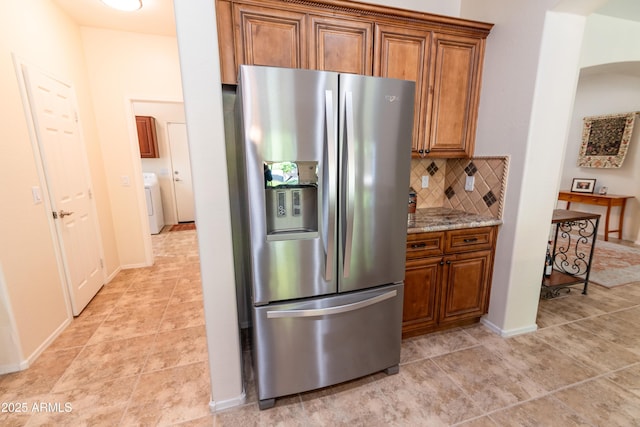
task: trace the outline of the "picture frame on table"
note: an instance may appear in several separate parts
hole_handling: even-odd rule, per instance
[[[572,182],[571,192],[594,194],[596,179],[580,178],[574,178]]]

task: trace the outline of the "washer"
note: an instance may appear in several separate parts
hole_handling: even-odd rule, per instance
[[[165,224],[164,223],[164,219],[161,194],[158,180],[155,173],[143,173],[143,178],[144,182],[147,208],[150,230],[151,234],[156,234],[160,233]]]

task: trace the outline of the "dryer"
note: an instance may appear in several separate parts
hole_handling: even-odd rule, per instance
[[[151,234],[156,234],[160,233],[165,224],[164,223],[164,219],[161,194],[159,184],[159,182],[155,173],[143,173],[143,178],[145,190],[147,208],[150,230]]]

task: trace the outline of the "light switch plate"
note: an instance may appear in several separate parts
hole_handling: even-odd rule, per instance
[[[429,177],[428,175],[426,176],[422,176],[421,182],[421,186],[424,190],[424,188],[428,188],[429,184]]]
[[[34,204],[38,204],[43,203],[41,190],[39,186],[33,186],[32,189],[32,195]]]
[[[465,189],[466,191],[470,192],[474,190],[474,186],[475,178],[474,176],[466,176]]]

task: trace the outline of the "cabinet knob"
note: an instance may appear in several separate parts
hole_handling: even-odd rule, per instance
[[[440,262],[440,265],[444,265],[444,261],[442,259]]]
[[[446,263],[448,265],[452,264],[451,263],[451,261],[447,260]]]

